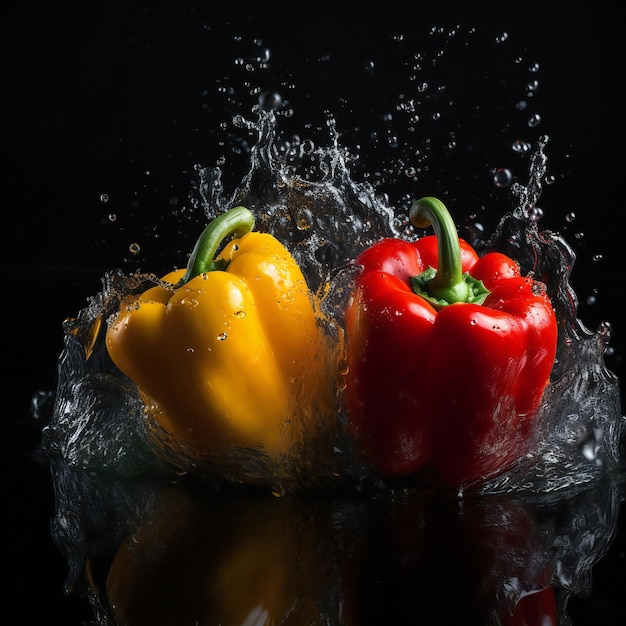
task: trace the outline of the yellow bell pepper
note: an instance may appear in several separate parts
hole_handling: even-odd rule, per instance
[[[257,448],[274,455],[287,451],[296,436],[302,436],[304,421],[332,413],[336,381],[328,360],[330,343],[319,323],[313,299],[301,270],[286,248],[270,234],[253,232],[254,216],[245,207],[235,207],[212,221],[199,238],[186,270],[174,271],[164,276],[160,284],[122,302],[119,313],[109,321],[106,337],[107,350],[114,364],[136,384],[149,412],[167,433],[178,443],[218,454],[235,447]],[[214,260],[215,254],[226,236],[235,236]]]

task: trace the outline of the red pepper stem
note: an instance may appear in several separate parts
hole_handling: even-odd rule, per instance
[[[410,211],[410,219],[413,225],[419,228],[424,228],[433,225],[438,245],[438,269],[430,268],[418,276],[411,279],[411,285],[414,291],[440,306],[461,302],[482,303],[488,293],[481,281],[477,281],[462,270],[460,245],[455,223],[443,202],[433,197],[424,197],[414,202]]]
[[[210,222],[205,228],[198,239],[190,256],[185,274],[177,285],[178,288],[193,278],[205,272],[224,269],[221,265],[215,263],[214,258],[223,240],[230,235],[240,237],[254,229],[255,219],[253,213],[245,207],[237,206],[222,214]]]

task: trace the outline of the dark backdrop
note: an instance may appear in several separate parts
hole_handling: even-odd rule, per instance
[[[371,136],[389,131],[385,113],[396,113],[400,91],[410,89],[407,48],[428,50],[428,60],[458,44],[427,34],[432,25],[448,30],[476,28],[486,50],[466,61],[471,64],[441,81],[435,69],[421,69],[428,80],[452,83],[457,103],[466,97],[474,108],[455,130],[461,142],[476,144],[461,156],[430,163],[443,173],[425,182],[457,187],[454,197],[474,206],[499,201],[487,177],[491,168],[505,162],[504,150],[523,126],[512,109],[518,83],[516,56],[522,56],[525,69],[537,61],[539,87],[531,100],[543,117],[539,131],[550,135],[549,160],[557,181],[542,196],[545,226],[562,231],[572,242],[578,257],[572,280],[581,300],[579,314],[590,329],[607,320],[615,329],[607,365],[622,378],[624,351],[622,208],[624,48],[621,30],[625,14],[619,3],[499,4],[481,11],[419,4],[349,2],[219,7],[217,3],[84,2],[75,4],[32,2],[3,11],[4,38],[3,73],[5,173],[3,222],[5,267],[3,375],[8,402],[2,418],[2,477],[9,586],[3,584],[4,604],[26,612],[25,624],[57,619],[68,625],[87,614],[81,604],[61,593],[67,566],[49,539],[53,494],[47,469],[31,460],[43,422],[30,411],[32,394],[55,390],[57,357],[62,347],[61,320],[76,313],[99,288],[103,272],[114,267],[166,270],[172,263],[167,252],[179,207],[188,205],[196,164],[215,165],[224,157],[225,186],[236,184],[246,167],[230,118],[237,113],[248,115],[262,90],[277,91],[295,112],[283,121],[286,129],[303,134],[323,126],[326,110],[334,114],[347,143],[362,146],[355,176],[376,171],[390,155]],[[576,603],[577,624],[616,624],[626,580],[624,524],[609,553],[596,568],[592,599]],[[381,186],[394,201],[403,192],[389,172]],[[135,258],[127,250],[131,242],[141,242],[142,254]],[[573,225],[565,218],[571,211],[577,215]],[[506,43],[493,44],[506,33]]]

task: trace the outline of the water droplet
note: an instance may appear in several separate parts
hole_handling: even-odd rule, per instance
[[[375,66],[374,62],[370,60],[365,63],[365,68],[368,72],[369,71],[373,70]]]
[[[591,438],[583,443],[581,447],[581,451],[584,457],[589,461],[594,461],[597,459],[600,447],[598,443],[594,437],[589,437]]]
[[[131,254],[135,255],[139,254],[139,253],[141,249],[139,244],[135,242],[129,245],[129,250]]]
[[[245,318],[246,316],[246,312],[242,310],[238,310],[233,313],[234,317],[241,318]]]
[[[199,302],[197,298],[191,297],[186,297],[182,299],[181,298],[180,303],[181,305],[189,309],[191,309],[196,308],[199,304]]]
[[[541,121],[541,118],[539,114],[534,114],[529,118],[528,122],[528,126],[531,127],[535,127],[539,125]]]
[[[512,174],[510,170],[506,168],[499,168],[494,171],[493,178],[494,183],[497,187],[502,188],[508,187],[511,183],[513,178]]]
[[[227,334],[226,332],[222,332],[217,335],[217,339],[218,341],[222,341],[226,340],[228,335]]]
[[[527,103],[525,100],[521,100],[516,103],[516,109],[521,111],[526,109],[527,107]]]
[[[574,212],[569,212],[566,216],[565,218],[567,222],[572,223],[576,218],[576,216]]]
[[[598,262],[603,260],[603,258],[604,258],[602,253],[597,253],[592,256],[592,260],[595,262]]]
[[[307,218],[303,216],[301,216],[297,219],[296,224],[296,228],[300,231],[305,231],[310,229],[311,228],[311,224]]]
[[[117,215],[114,213],[110,213],[108,216],[108,220],[111,222],[115,222],[117,218]]]
[[[477,321],[475,318],[472,318],[470,321],[470,325],[474,326],[477,325],[478,322]]]
[[[539,81],[537,80],[531,80],[527,85],[527,89],[532,92],[532,91],[536,91],[539,87]]]
[[[529,219],[533,222],[538,222],[543,218],[544,214],[543,210],[539,207],[538,206],[534,206],[530,208],[529,213]]]
[[[271,491],[272,495],[279,498],[284,496],[286,492],[284,488],[281,484],[277,484],[277,485],[273,487]]]
[[[466,238],[471,244],[475,246],[483,240],[485,232],[484,226],[478,222],[474,222],[466,227]]]
[[[109,195],[105,193],[102,193],[99,198],[101,202],[106,203],[109,201]]]
[[[518,153],[525,153],[529,151],[531,147],[530,143],[518,139],[513,142],[512,147],[513,151],[517,152]]]
[[[37,391],[31,399],[31,408],[32,414],[34,419],[42,419],[43,412],[47,405],[49,405],[54,398],[54,392],[50,391]]]
[[[259,96],[258,101],[260,106],[262,110],[266,111],[275,110],[279,108],[282,104],[282,97],[279,93],[272,91],[263,91]]]
[[[513,248],[517,249],[521,248],[519,239],[520,239],[518,234],[514,234],[508,237],[507,238],[507,243]]]
[[[500,44],[498,43],[502,43],[508,40],[508,34],[507,32],[503,32],[495,38],[495,43]]]
[[[305,139],[300,145],[300,151],[301,155],[308,155],[313,153],[315,149],[315,145],[313,141],[309,139]]]

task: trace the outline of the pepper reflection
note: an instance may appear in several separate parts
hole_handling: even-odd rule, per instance
[[[69,559],[72,589],[90,597],[101,625],[189,625],[315,624],[357,626],[386,623],[501,624],[505,626],[563,624],[564,601],[568,593],[581,593],[587,588],[591,566],[604,554],[612,538],[619,508],[619,490],[610,482],[575,497],[540,501],[499,496],[459,499],[421,496],[402,490],[371,494],[304,495],[277,497],[255,494],[209,493],[198,487],[111,482],[96,476],[64,471],[57,473],[57,515],[53,528],[54,539]]]
[[[106,580],[106,597],[118,622],[126,624],[248,624],[281,623],[288,615],[290,624],[312,624],[320,616],[315,604],[322,597],[324,581],[330,579],[326,569],[333,561],[332,546],[321,544],[316,532],[316,518],[307,518],[292,503],[273,498],[227,499],[213,503],[180,490],[167,489],[160,494],[150,518],[122,543],[112,561]],[[327,553],[321,559],[318,551]]]

